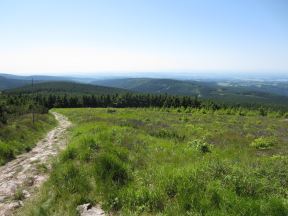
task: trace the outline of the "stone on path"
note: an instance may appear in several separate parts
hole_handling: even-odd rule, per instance
[[[78,213],[79,211],[80,216],[104,216],[106,215],[104,211],[103,211],[99,205],[93,206],[89,203],[81,205],[80,204],[77,208]]]

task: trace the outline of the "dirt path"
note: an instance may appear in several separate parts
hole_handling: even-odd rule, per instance
[[[14,209],[23,206],[23,199],[30,197],[30,194],[46,180],[48,176],[48,171],[51,167],[51,158],[57,154],[62,149],[66,146],[66,137],[65,139],[66,130],[71,124],[66,117],[57,113],[53,112],[53,114],[59,123],[58,126],[48,133],[44,139],[40,140],[34,148],[30,152],[20,155],[14,160],[1,167],[0,168],[0,215],[5,216],[12,215]]]

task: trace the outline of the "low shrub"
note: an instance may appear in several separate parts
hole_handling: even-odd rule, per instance
[[[203,153],[207,153],[211,152],[212,147],[213,146],[207,143],[204,140],[196,139],[188,143],[189,146],[196,149],[200,152]]]
[[[150,131],[150,135],[161,138],[170,139],[174,139],[178,141],[182,141],[185,140],[186,136],[183,134],[179,134],[177,131],[173,130],[163,129],[161,129],[157,131]]]
[[[19,189],[17,189],[13,197],[14,200],[19,201],[24,199],[25,198],[25,194],[24,194],[23,190]]]
[[[117,110],[113,109],[108,108],[107,111],[107,113],[115,113],[116,111]]]

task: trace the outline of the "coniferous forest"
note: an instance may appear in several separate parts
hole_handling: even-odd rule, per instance
[[[49,109],[56,108],[79,108],[83,107],[100,108],[108,107],[115,108],[143,108],[147,107],[156,108],[173,108],[187,112],[192,109],[198,109],[214,111],[221,110],[229,114],[237,113],[241,115],[246,115],[247,112],[252,111],[263,116],[270,112],[277,112],[278,117],[286,114],[287,109],[286,106],[276,105],[268,105],[249,103],[247,102],[239,104],[235,102],[231,103],[220,102],[216,102],[212,100],[202,100],[196,97],[186,96],[173,96],[165,94],[135,94],[131,93],[119,94],[110,94],[94,95],[80,94],[76,95],[62,94],[48,94],[50,93],[36,95],[30,94],[24,94],[18,93],[9,94],[1,93],[1,99],[0,114],[1,124],[6,123],[9,116],[14,116],[26,114],[34,112],[43,114],[48,112]]]

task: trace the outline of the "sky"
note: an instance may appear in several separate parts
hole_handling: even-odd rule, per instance
[[[288,0],[154,0],[26,0],[0,0],[0,73],[61,75],[66,74],[108,74],[158,72],[171,73],[214,72],[223,72],[230,73],[235,71],[252,72],[288,72]]]

